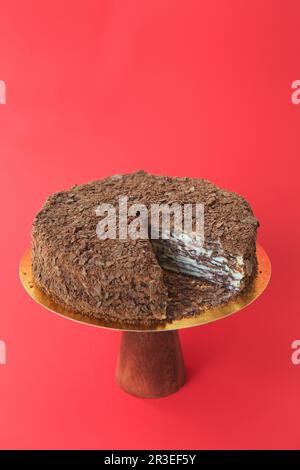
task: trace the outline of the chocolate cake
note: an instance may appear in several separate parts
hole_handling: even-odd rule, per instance
[[[151,175],[140,171],[132,174],[117,175],[74,187],[50,196],[34,220],[32,238],[32,264],[34,279],[38,286],[54,300],[72,310],[103,321],[147,325],[158,322],[164,322],[187,315],[194,315],[209,307],[223,303],[247,289],[256,273],[256,233],[258,224],[249,205],[242,196],[226,191],[203,179],[179,178]],[[178,204],[181,208],[185,204],[204,204],[204,237],[201,244],[193,229],[178,235],[172,226],[169,238],[163,238],[161,229],[156,237],[151,237],[151,226],[148,227],[149,238],[113,238],[101,239],[97,230],[98,221],[97,208],[101,204],[108,204],[117,209],[121,197],[127,197],[128,205],[141,204],[148,208],[154,204]],[[132,214],[126,223],[130,223],[134,218]],[[118,228],[121,222],[117,220]]]

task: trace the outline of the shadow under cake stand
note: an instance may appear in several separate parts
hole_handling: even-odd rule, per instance
[[[161,325],[146,327],[125,326],[118,323],[108,323],[75,313],[57,304],[37,287],[32,276],[31,261],[31,248],[27,250],[21,260],[19,271],[21,281],[26,291],[38,304],[55,313],[81,323],[89,324],[96,327],[122,331],[122,337],[116,373],[116,381],[122,389],[133,395],[146,398],[156,398],[166,396],[175,392],[181,388],[185,381],[185,370],[179,336],[177,330],[206,324],[226,317],[241,310],[259,297],[266,287],[270,279],[271,273],[271,266],[269,258],[263,248],[257,243],[257,250],[258,270],[257,275],[247,292],[224,305],[202,311],[196,316],[185,318]]]

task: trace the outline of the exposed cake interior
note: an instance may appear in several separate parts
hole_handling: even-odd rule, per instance
[[[200,240],[193,236],[186,233],[178,235],[172,234],[169,239],[162,239],[152,240],[152,244],[160,264],[162,268],[176,272],[194,276],[221,286],[223,286],[232,291],[237,291],[241,288],[245,274],[243,256],[226,253],[219,241],[210,242],[209,246],[204,247]]]

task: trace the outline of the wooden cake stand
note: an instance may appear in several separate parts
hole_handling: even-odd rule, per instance
[[[239,311],[248,305],[261,295],[270,280],[271,272],[271,266],[269,258],[261,246],[257,244],[258,273],[251,287],[247,292],[224,305],[200,312],[198,316],[188,317],[151,328],[129,327],[116,323],[107,323],[72,312],[55,303],[35,285],[31,268],[31,248],[26,251],[21,261],[19,271],[21,281],[25,289],[32,298],[46,309],[75,321],[99,327],[122,331],[122,337],[116,373],[116,381],[122,389],[133,395],[146,398],[156,398],[166,396],[175,392],[181,388],[185,381],[185,370],[178,332],[179,329],[198,326],[221,319]]]

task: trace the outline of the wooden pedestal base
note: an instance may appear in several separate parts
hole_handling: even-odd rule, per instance
[[[116,379],[119,386],[125,391],[133,395],[146,398],[157,398],[169,395],[175,392],[182,387],[185,381],[185,372],[178,331],[167,331],[165,332],[123,332],[116,374]]]

